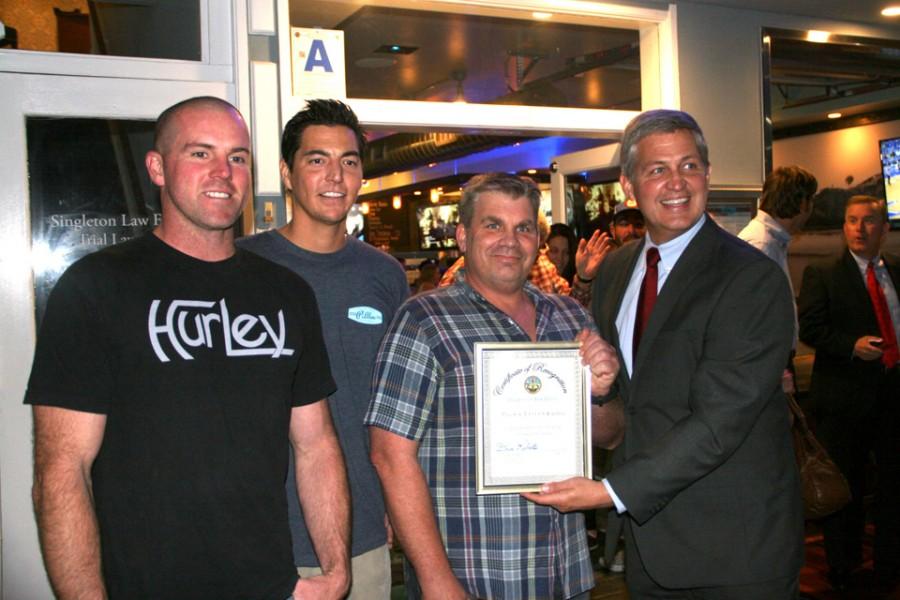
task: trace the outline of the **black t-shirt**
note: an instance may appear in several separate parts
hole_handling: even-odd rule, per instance
[[[290,271],[240,249],[228,260],[211,263],[189,257],[150,235],[97,252],[75,263],[61,278],[51,295],[38,342],[25,402],[107,415],[103,441],[92,470],[92,483],[100,529],[104,576],[111,598],[198,599],[277,599],[288,598],[296,582],[284,491],[291,407],[318,401],[334,391],[315,299],[308,285]]]

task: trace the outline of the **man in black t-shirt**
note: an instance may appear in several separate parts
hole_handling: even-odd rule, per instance
[[[56,595],[61,598],[269,599],[342,597],[349,585],[349,500],[345,468],[325,398],[334,391],[314,296],[308,285],[290,271],[233,246],[233,227],[250,192],[250,143],[245,123],[236,109],[220,99],[204,97],[178,103],[161,114],[146,164],[151,180],[161,188],[162,222],[151,234],[89,255],[67,270],[52,293],[39,337],[25,402],[33,405],[35,429],[35,481],[33,493],[45,564]],[[300,497],[324,574],[298,581],[293,565],[284,490],[290,440]]]

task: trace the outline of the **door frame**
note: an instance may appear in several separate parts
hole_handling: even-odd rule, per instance
[[[4,160],[0,162],[0,203],[4,214],[0,224],[0,314],[4,315],[6,329],[0,339],[0,378],[4,392],[0,400],[0,562],[0,597],[26,600],[52,597],[40,554],[30,491],[32,479],[32,424],[30,408],[22,404],[36,339],[34,308],[35,296],[32,269],[30,208],[26,140],[26,119],[33,116],[63,118],[96,118],[152,121],[168,106],[189,96],[208,95],[234,100],[235,86],[230,82],[169,81],[100,77],[88,77],[0,72],[0,89],[6,90],[0,98],[0,135],[4,148]]]

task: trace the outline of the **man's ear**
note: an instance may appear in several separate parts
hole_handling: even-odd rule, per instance
[[[279,169],[282,183],[286,192],[292,193],[292,189],[290,180],[291,170],[283,159],[279,159]]]
[[[156,186],[161,187],[165,186],[165,180],[163,164],[163,158],[161,154],[155,150],[149,150],[145,157],[145,166],[149,175],[150,179]]]
[[[460,250],[464,255],[466,248],[466,231],[464,226],[462,223],[458,223],[456,229],[456,239]]]

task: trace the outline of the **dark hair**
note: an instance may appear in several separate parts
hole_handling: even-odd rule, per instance
[[[877,205],[877,210],[882,219],[882,223],[887,223],[888,219],[887,206],[885,201],[877,197],[865,195],[854,195],[849,198],[845,207],[845,215],[848,208],[853,205],[866,204],[873,204]]]
[[[295,155],[300,146],[303,133],[306,128],[313,125],[338,126],[343,126],[352,130],[357,140],[358,150],[362,159],[366,143],[365,132],[352,109],[346,104],[340,101],[331,99],[312,99],[307,101],[306,107],[294,115],[286,125],[282,135],[281,146],[281,156],[290,170]]]
[[[647,136],[660,133],[672,133],[683,130],[691,132],[702,161],[707,168],[709,164],[707,143],[699,126],[692,116],[682,111],[659,109],[642,112],[630,121],[623,133],[620,151],[620,158],[624,175],[630,181],[634,181],[637,156],[636,148],[638,143]]]
[[[512,198],[526,197],[531,204],[536,227],[541,198],[541,194],[536,185],[530,178],[513,175],[505,173],[493,172],[475,176],[465,184],[458,209],[460,222],[466,228],[470,227],[479,195],[486,192],[500,192]]]
[[[789,166],[775,169],[766,179],[763,188],[759,208],[770,215],[780,218],[792,218],[801,212],[803,201],[810,200],[817,190],[817,180],[811,173],[798,166]]]
[[[153,149],[161,153],[166,142],[166,138],[170,136],[173,120],[184,109],[195,107],[213,107],[233,111],[243,120],[242,116],[236,107],[229,102],[220,98],[212,96],[198,96],[181,101],[169,107],[162,112],[157,119],[154,130]]]
[[[578,243],[571,227],[563,223],[556,223],[550,226],[550,231],[546,241],[549,245],[550,240],[556,237],[562,237],[566,240],[569,251],[568,261],[560,275],[566,279],[571,283],[575,273],[575,258]]]

